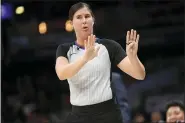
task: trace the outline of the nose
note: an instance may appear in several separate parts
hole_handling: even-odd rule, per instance
[[[86,23],[86,19],[87,18],[83,17],[82,22],[85,23]]]

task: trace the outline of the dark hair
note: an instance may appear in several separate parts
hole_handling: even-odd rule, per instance
[[[185,108],[183,102],[182,101],[174,100],[172,101],[170,101],[170,102],[166,104],[166,109],[165,107],[166,110],[165,111],[167,114],[168,109],[174,106],[176,106],[180,108],[183,112],[185,112]]]
[[[70,10],[69,11],[69,20],[73,20],[73,17],[77,10],[78,11],[80,9],[85,7],[88,8],[93,18],[94,18],[94,15],[89,5],[85,3],[81,2],[79,2],[71,6]]]

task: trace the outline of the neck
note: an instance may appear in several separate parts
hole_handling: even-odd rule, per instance
[[[84,47],[84,41],[88,39],[86,38],[84,38],[78,37],[76,41],[76,42],[79,46]]]
[[[81,32],[77,33],[76,31],[76,42],[79,46],[84,47],[84,41],[87,40],[88,40],[88,35],[89,37],[92,33],[93,35],[93,28],[91,31],[87,33],[88,32],[84,33],[79,33]]]
[[[76,42],[79,46],[84,47],[84,41],[87,40],[88,40],[88,35],[86,36],[76,36],[76,40],[77,38]]]

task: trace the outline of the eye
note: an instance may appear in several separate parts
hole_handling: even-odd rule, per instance
[[[177,115],[180,113],[177,111],[174,113]]]
[[[80,19],[81,19],[81,16],[79,15],[75,18]]]
[[[90,16],[91,15],[86,15],[85,18],[89,18]]]

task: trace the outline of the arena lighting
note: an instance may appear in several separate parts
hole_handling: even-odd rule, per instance
[[[41,22],[39,25],[38,30],[39,28],[39,33],[41,34],[45,34],[47,31],[47,26],[46,22]]]
[[[15,12],[16,14],[20,14],[24,13],[24,6],[20,6],[16,8]]]
[[[66,31],[71,32],[73,31],[73,26],[71,25],[71,21],[69,20],[67,20],[65,24],[65,27]]]

